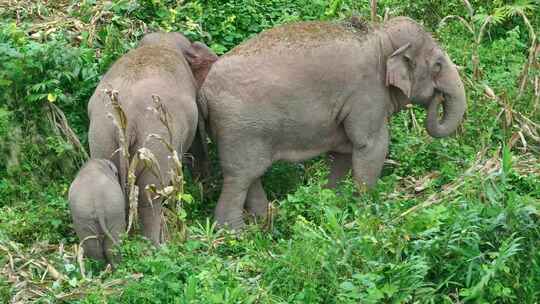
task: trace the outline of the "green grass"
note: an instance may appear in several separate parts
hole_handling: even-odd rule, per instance
[[[0,302],[83,303],[534,303],[540,302],[540,143],[537,139],[540,110],[534,111],[535,95],[531,84],[519,98],[517,81],[527,57],[529,39],[522,19],[514,17],[492,26],[479,48],[481,79],[472,81],[471,37],[458,22],[438,29],[437,23],[447,14],[467,15],[461,2],[425,1],[379,1],[380,13],[388,6],[394,15],[404,14],[425,22],[460,68],[468,96],[468,113],[462,128],[455,137],[438,140],[429,137],[423,127],[426,112],[415,107],[392,117],[390,155],[375,190],[358,195],[350,177],[334,191],[321,188],[329,171],[323,157],[300,164],[276,163],[262,180],[275,210],[272,225],[251,225],[245,233],[237,236],[215,230],[210,218],[220,189],[220,179],[215,154],[213,170],[216,176],[204,193],[189,178],[185,188],[195,201],[186,205],[189,234],[186,243],[170,243],[158,249],[136,235],[127,237],[119,250],[124,259],[113,272],[93,260],[80,261],[66,198],[69,185],[81,162],[81,155],[61,131],[54,129],[47,115],[49,101],[63,110],[72,128],[86,147],[87,118],[86,104],[101,76],[117,58],[133,47],[145,28],[184,31],[190,38],[204,41],[220,54],[266,28],[289,21],[345,18],[353,12],[369,17],[369,1],[242,0],[214,1],[89,0],[85,1],[22,1],[11,7],[0,6],[0,230]],[[471,1],[480,16],[503,5],[497,1]],[[538,6],[526,13],[536,29],[540,23]],[[486,95],[486,86],[496,92],[496,100]],[[531,69],[530,77],[540,76],[540,70]],[[86,25],[77,29],[76,20]]]

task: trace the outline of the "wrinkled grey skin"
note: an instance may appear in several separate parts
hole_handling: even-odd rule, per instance
[[[428,108],[427,132],[434,137],[447,136],[454,132],[460,123],[466,108],[465,92],[456,68],[448,56],[421,26],[409,18],[396,17],[379,26],[356,24],[313,22],[294,23],[272,29],[253,38],[224,56],[214,65],[203,86],[199,101],[210,126],[210,132],[217,140],[224,180],[221,194],[215,211],[216,223],[238,229],[244,225],[242,214],[243,208],[255,215],[264,216],[267,211],[267,201],[260,179],[267,168],[276,160],[302,161],[326,152],[330,153],[332,161],[329,185],[333,186],[353,167],[353,176],[360,186],[373,186],[379,177],[389,146],[388,122],[390,115],[412,101]],[[442,120],[437,114],[440,93],[444,98]]]
[[[149,138],[149,134],[156,134],[166,139],[170,138],[167,129],[149,109],[154,107],[153,94],[159,95],[161,102],[166,108],[171,117],[169,123],[172,128],[172,144],[182,156],[194,142],[198,123],[198,111],[196,101],[196,95],[213,62],[217,61],[217,56],[204,44],[197,42],[192,43],[179,33],[153,33],[145,36],[141,41],[139,47],[131,51],[118,60],[103,77],[88,105],[88,111],[90,119],[89,140],[91,157],[111,159],[119,169],[121,184],[125,185],[127,170],[125,162],[119,160],[119,153],[115,153],[119,147],[118,130],[107,116],[112,111],[108,96],[104,93],[104,89],[115,90],[119,92],[118,98],[127,118],[127,132],[131,157],[139,149],[143,147],[150,149],[158,161],[163,180],[167,185],[170,179],[168,175],[170,167],[169,152],[163,144],[154,138]],[[159,201],[151,202],[145,190],[146,185],[152,184],[159,185],[159,180],[148,170],[138,170],[139,202],[139,214],[143,235],[156,244],[161,243],[161,207]],[[203,152],[202,141],[195,141],[193,154],[198,154]]]
[[[126,231],[125,208],[125,199],[118,180],[117,168],[111,161],[103,159],[90,159],[78,173],[69,190],[69,203],[76,233],[83,244],[85,255],[97,260],[102,260],[114,264],[117,259],[113,256],[111,249],[120,239],[120,235]]]

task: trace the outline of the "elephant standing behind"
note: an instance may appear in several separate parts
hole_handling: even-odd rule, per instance
[[[118,90],[118,99],[127,119],[127,139],[131,156],[139,149],[145,147],[152,151],[158,161],[163,181],[169,184],[170,153],[160,141],[154,138],[149,138],[149,134],[156,134],[168,140],[169,136],[167,129],[148,108],[154,107],[152,95],[157,94],[170,115],[169,124],[172,128],[172,145],[181,155],[189,149],[195,139],[198,122],[198,111],[196,103],[196,95],[212,64],[217,60],[217,56],[205,45],[199,42],[192,43],[180,33],[154,33],[144,36],[137,48],[129,52],[118,60],[103,77],[89,103],[88,112],[90,119],[89,137],[90,153],[92,158],[103,158],[112,160],[119,169],[121,180],[125,181],[127,173],[126,165],[120,159],[120,153],[115,153],[120,147],[118,130],[107,115],[113,111],[105,90]],[[146,185],[152,184],[159,185],[159,179],[148,170],[138,170],[137,184],[139,188],[139,213],[143,234],[156,244],[161,243],[161,206],[159,201],[151,202],[145,190]]]
[[[120,235],[126,231],[125,208],[125,200],[123,191],[119,184],[117,168],[111,161],[103,159],[90,159],[79,172],[70,187],[68,195],[72,217],[76,233],[83,244],[85,255],[97,260],[105,260],[110,263],[114,263],[115,259],[111,251],[113,245],[119,241]]]
[[[334,185],[352,166],[354,178],[359,185],[373,186],[380,174],[389,146],[388,122],[390,115],[412,101],[427,108],[428,114],[426,125],[428,133],[434,137],[449,136],[459,126],[466,108],[465,92],[456,67],[434,39],[418,23],[408,18],[396,17],[379,26],[360,23],[316,22],[303,22],[284,25],[264,32],[237,47],[220,59],[212,68],[201,90],[199,101],[210,127],[210,131],[217,141],[224,182],[215,213],[218,225],[227,225],[235,229],[243,227],[243,208],[255,215],[266,215],[267,201],[260,179],[268,167],[276,160],[301,161],[329,151],[334,159],[331,167],[330,184]],[[439,120],[437,111],[442,94],[443,117]]]

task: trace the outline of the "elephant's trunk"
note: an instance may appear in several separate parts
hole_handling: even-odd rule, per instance
[[[426,123],[426,128],[428,132],[432,137],[439,138],[448,136],[455,132],[462,120],[466,109],[466,98],[464,88],[456,69],[446,73],[447,74],[437,81],[437,86],[440,93],[436,95],[429,105]],[[439,121],[438,106],[442,101],[443,111],[442,119]]]

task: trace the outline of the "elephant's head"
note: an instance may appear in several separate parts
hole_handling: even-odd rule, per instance
[[[466,98],[463,84],[456,67],[448,56],[430,35],[418,24],[409,18],[400,17],[392,19],[385,23],[384,30],[389,36],[394,52],[387,58],[386,75],[386,84],[397,88],[410,100],[427,108],[428,112],[426,127],[429,134],[434,137],[444,137],[454,133],[462,120],[466,107]],[[438,107],[442,99],[443,109],[442,119],[439,120]]]
[[[189,64],[198,87],[199,89],[202,85],[213,64],[217,61],[218,57],[212,50],[203,43],[199,42],[191,42],[182,34],[174,32],[169,33],[163,32],[156,32],[154,33],[146,34],[139,43],[139,46],[154,45],[163,45],[178,50],[182,53]]]

